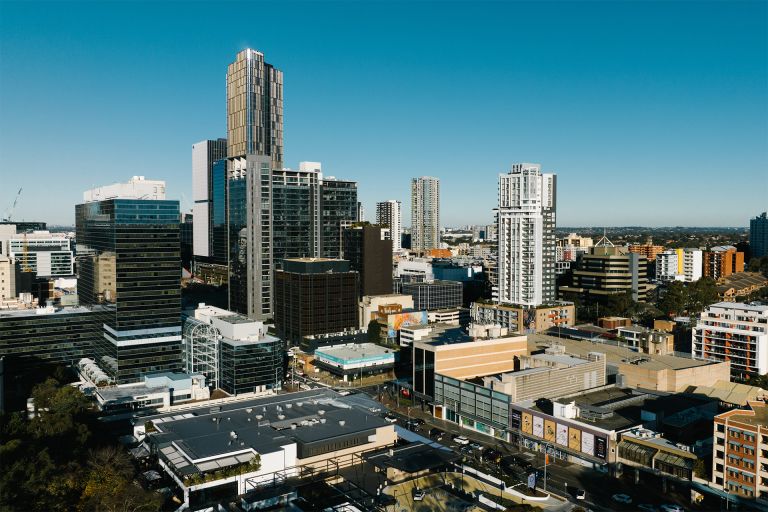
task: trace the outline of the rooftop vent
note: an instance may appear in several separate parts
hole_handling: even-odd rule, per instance
[[[293,430],[295,430],[297,428],[297,424],[296,423],[292,423],[290,428]]]
[[[292,404],[289,403],[285,405],[286,409],[288,409],[292,408]]]
[[[303,406],[303,402],[297,402],[296,404],[298,407],[302,407]]]
[[[281,420],[285,419],[285,415],[281,414],[278,414],[277,416],[279,420]]]
[[[321,424],[325,424],[327,420],[325,418],[321,418],[320,421]]]
[[[261,420],[263,417],[264,416],[260,414],[256,414],[258,415],[255,415],[255,417],[257,420]]]
[[[338,421],[339,425],[340,426],[342,426],[342,428],[345,424],[345,420],[340,420]]]
[[[320,416],[324,415],[326,411],[321,409],[317,411]]]
[[[231,431],[230,433],[230,437],[233,439],[237,439],[237,437],[238,437],[236,432],[235,431]]]
[[[246,412],[249,413],[253,412],[252,411],[252,408],[246,408]]]

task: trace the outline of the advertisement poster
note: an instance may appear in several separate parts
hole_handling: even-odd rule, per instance
[[[568,445],[570,449],[577,451],[581,450],[581,431],[575,428],[569,427],[569,441]]]
[[[595,455],[600,458],[605,459],[606,457],[607,446],[606,439],[602,437],[596,437],[596,451]]]
[[[523,432],[528,434],[532,434],[532,415],[529,413],[523,413],[522,416],[522,430]]]
[[[542,417],[535,416],[537,417],[533,417],[533,435],[540,438],[543,438],[544,422]]]
[[[396,333],[403,327],[413,325],[428,324],[427,311],[419,311],[417,312],[409,312],[393,314],[389,315],[387,319],[387,335],[390,339],[396,337]]]
[[[511,420],[510,422],[510,426],[512,430],[520,429],[521,425],[521,412],[517,410],[512,410],[510,416]]]
[[[594,455],[594,439],[595,439],[593,434],[587,432],[583,432],[582,435],[581,451],[588,455]]]
[[[559,444],[563,446],[568,446],[568,426],[561,424],[557,424],[556,441]]]
[[[556,425],[554,421],[550,420],[544,420],[544,439],[551,442],[555,442],[556,434]]]

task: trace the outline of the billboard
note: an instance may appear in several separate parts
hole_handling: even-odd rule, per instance
[[[606,457],[606,444],[607,446],[606,438],[600,437],[595,437],[596,445],[595,443],[596,449],[595,455],[600,458],[605,459]]]
[[[533,430],[532,429],[532,415],[529,413],[523,413],[522,418],[522,430],[523,432],[528,434],[532,434]]]
[[[387,315],[387,334],[388,338],[392,338],[396,337],[398,331],[403,327],[414,325],[422,325],[428,323],[427,311],[415,311],[413,312],[405,312]]]
[[[594,455],[594,435],[590,433],[586,432],[582,432],[581,439],[581,451],[586,454],[591,456]]]
[[[558,423],[556,427],[556,442],[563,446],[568,446],[568,429],[567,425],[560,424]]]
[[[512,430],[516,430],[521,428],[521,412],[517,410],[512,410],[511,412],[510,419],[511,417],[510,423],[510,427]]]
[[[556,434],[555,430],[556,426],[555,422],[551,420],[544,420],[544,439],[551,442],[555,442]]]
[[[544,422],[543,418],[538,416],[533,416],[533,435],[542,439],[544,435],[543,433],[544,429]]]
[[[569,442],[568,444],[569,448],[575,451],[581,451],[581,431],[572,427],[569,427],[569,436],[568,438]]]

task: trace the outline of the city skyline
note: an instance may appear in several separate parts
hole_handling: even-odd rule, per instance
[[[216,29],[219,14],[208,3],[192,3],[181,12],[173,3],[159,4],[151,18],[127,11],[127,3],[50,5],[34,12],[39,31],[24,30],[35,4],[5,2],[2,7],[0,155],[4,186],[0,192],[0,213],[5,214],[19,188],[24,190],[13,218],[74,225],[71,207],[83,189],[140,175],[168,181],[169,198],[180,199],[183,212],[192,209],[189,150],[193,142],[226,136],[224,78],[231,56],[248,47],[261,51],[285,73],[285,165],[295,169],[300,161],[321,161],[326,174],[357,181],[363,206],[370,212],[384,199],[408,202],[410,178],[427,174],[441,178],[442,225],[491,224],[497,177],[516,161],[544,162],[559,174],[559,225],[747,226],[749,219],[765,209],[768,162],[766,12],[766,3],[580,4],[482,4],[466,10],[459,2],[442,5],[438,13],[430,3],[403,5],[305,4],[286,13],[275,4],[261,4],[261,10],[284,21],[251,35],[232,35]],[[288,25],[312,35],[320,25],[334,29],[322,38],[295,38]],[[403,35],[398,41],[369,37],[385,26]],[[382,152],[382,143],[395,135],[411,143]],[[740,197],[726,208],[714,208],[706,201]],[[179,30],[168,30],[162,20],[179,15]],[[139,36],[152,34],[150,45],[135,43],[134,29]],[[522,21],[511,33],[505,24],[512,18]],[[648,199],[628,203],[625,191]],[[451,37],[460,22],[465,38]],[[405,208],[403,226],[411,226],[410,211]],[[456,130],[456,124],[469,121],[471,130]],[[343,10],[346,16],[343,26],[333,18]],[[34,162],[36,172],[9,172],[27,168]],[[712,38],[711,33],[729,33],[729,38]],[[736,170],[737,179],[720,179]],[[473,80],[454,80],[455,72]],[[94,29],[96,18],[106,21]]]

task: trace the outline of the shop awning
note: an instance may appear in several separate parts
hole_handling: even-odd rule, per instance
[[[659,452],[655,460],[657,461],[687,469],[692,469],[693,465],[693,460],[676,455],[671,453],[665,452]]]

